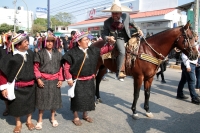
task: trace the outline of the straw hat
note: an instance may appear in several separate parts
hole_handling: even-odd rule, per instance
[[[133,11],[129,8],[125,6],[121,5],[121,4],[119,0],[114,0],[111,7],[108,8],[102,11],[103,12],[131,12]]]
[[[89,36],[88,32],[76,32],[75,37],[74,43],[75,42],[77,42],[81,39],[85,37],[88,37]]]
[[[15,45],[19,43],[27,38],[27,34],[22,34],[20,33],[18,34],[13,37],[12,36],[12,41],[13,45]]]

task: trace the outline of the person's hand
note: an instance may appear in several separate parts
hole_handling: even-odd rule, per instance
[[[67,82],[69,86],[73,86],[73,80],[68,80]]]
[[[62,81],[58,81],[57,86],[59,89],[62,85]]]
[[[191,70],[191,68],[187,68],[187,72],[190,72]]]
[[[41,79],[37,79],[38,85],[40,88],[44,88],[44,84],[42,80]]]
[[[114,37],[115,36],[108,36],[107,39],[110,44],[113,45],[116,41]]]
[[[143,36],[143,34],[142,30],[138,30],[138,32],[139,36]]]
[[[3,97],[6,98],[8,98],[8,93],[6,88],[5,90],[4,90],[1,92]]]

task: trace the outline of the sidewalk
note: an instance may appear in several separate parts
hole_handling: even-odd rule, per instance
[[[174,65],[176,64],[176,60],[174,59],[169,59],[169,63],[167,67],[174,69],[176,69],[181,70],[181,66],[179,65]]]

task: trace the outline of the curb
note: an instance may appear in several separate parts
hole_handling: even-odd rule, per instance
[[[180,65],[170,64],[169,68],[181,70],[181,66]]]

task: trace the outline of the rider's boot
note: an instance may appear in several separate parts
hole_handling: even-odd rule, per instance
[[[125,70],[125,61],[123,61],[123,63],[119,72],[118,76],[119,80],[121,78],[125,78],[126,77]],[[124,58],[124,60],[125,60],[125,59]]]

